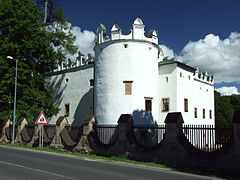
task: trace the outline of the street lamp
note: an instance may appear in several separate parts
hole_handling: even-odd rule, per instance
[[[15,86],[14,101],[14,107],[13,122],[13,127],[12,140],[12,144],[14,144],[15,134],[15,121],[16,115],[15,117],[16,111],[16,97],[17,93],[16,95],[17,89],[17,61],[18,63],[17,59],[12,58],[14,57],[8,56],[6,57],[9,59],[11,59],[16,61],[16,65],[15,80]]]

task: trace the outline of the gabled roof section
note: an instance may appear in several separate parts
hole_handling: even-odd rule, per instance
[[[159,66],[165,65],[172,64],[176,63],[179,67],[183,68],[188,69],[195,72],[197,69],[181,62],[176,60],[171,60],[173,59],[169,60],[164,60],[158,63]]]
[[[158,36],[158,31],[155,29],[153,29],[149,31],[148,34],[149,39],[150,38],[154,36],[158,37],[156,36]]]
[[[121,31],[121,30],[120,26],[116,23],[115,23],[112,28],[111,31]]]
[[[103,31],[104,34],[106,34],[106,29],[105,25],[104,25],[100,23],[98,27],[97,32],[102,31]]]
[[[139,25],[143,25],[143,22],[139,17],[135,19],[134,24]]]

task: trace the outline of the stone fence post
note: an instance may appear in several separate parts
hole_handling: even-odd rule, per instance
[[[1,135],[0,140],[0,142],[9,143],[10,142],[10,138],[9,141],[6,135],[6,131],[7,129],[10,130],[9,127],[10,129],[10,125],[13,123],[9,120],[11,119],[8,119],[4,121]]]
[[[96,123],[96,121],[93,115],[88,115],[83,121],[83,133],[75,149],[73,150],[81,153],[88,153],[86,154],[93,153],[93,151],[91,147],[91,145],[88,139],[89,135],[93,132],[94,132],[94,126]]]
[[[127,157],[129,153],[130,149],[131,151],[131,146],[129,142],[129,138],[128,135],[130,135],[132,133],[133,121],[131,114],[121,114],[120,118],[118,120],[118,126],[117,130],[118,134],[118,138],[116,143],[115,145],[115,149],[117,152],[117,154],[122,155]]]
[[[64,148],[64,145],[62,144],[61,135],[61,131],[66,127],[64,126],[68,125],[68,121],[67,121],[66,117],[62,116],[60,116],[56,122],[56,128],[55,135],[50,145],[48,146],[51,148],[57,149],[60,148]]]
[[[176,143],[177,141],[177,137],[179,133],[182,129],[182,125],[184,122],[182,117],[181,112],[176,112],[172,113],[168,113],[166,118],[165,121],[166,126],[165,139],[167,142]]]
[[[25,127],[28,123],[26,119],[23,117],[21,118],[20,118],[16,125],[17,126],[17,130],[16,134],[15,143],[21,144],[22,143],[21,132]]]
[[[165,120],[165,129],[166,127],[165,134],[164,139],[163,139],[161,148],[159,149],[159,153],[156,158],[157,163],[158,162],[165,163],[173,165],[175,165],[179,164],[184,157],[186,157],[186,151],[182,146],[178,138],[180,134],[182,130],[182,126],[183,122],[184,122],[182,117],[181,112],[174,112],[172,113],[168,113],[168,114]]]

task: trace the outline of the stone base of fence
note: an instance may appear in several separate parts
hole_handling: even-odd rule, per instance
[[[163,140],[158,144],[152,147],[145,147],[139,143],[134,134],[133,127],[133,121],[130,114],[122,114],[119,119],[116,131],[117,135],[115,139],[109,144],[104,144],[99,138],[96,126],[97,122],[93,116],[88,116],[84,121],[82,127],[82,132],[81,136],[77,142],[73,141],[66,128],[68,124],[66,117],[60,117],[56,123],[54,139],[47,139],[48,137],[46,132],[45,142],[50,141],[50,143],[45,143],[45,145],[55,149],[60,148],[71,151],[106,156],[119,156],[138,161],[147,161],[164,164],[177,168],[187,168],[215,172],[219,172],[224,174],[228,174],[240,177],[239,164],[240,166],[240,110],[234,113],[233,122],[233,138],[227,145],[213,152],[205,152],[193,147],[183,133],[183,119],[181,113],[177,112],[168,114],[165,121],[165,132]],[[27,121],[23,119],[18,123],[16,143],[23,144],[30,146],[36,146],[39,136],[39,128],[36,126],[28,143],[22,141],[27,138],[22,138],[23,134],[22,131],[26,132]],[[1,134],[0,141],[5,143],[9,143],[11,139],[11,132],[8,137],[7,132],[11,123],[10,120],[4,122]]]

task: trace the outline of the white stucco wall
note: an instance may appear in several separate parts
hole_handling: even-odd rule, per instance
[[[215,121],[214,112],[214,90],[213,83],[201,78],[199,79],[196,74],[194,77],[194,70],[180,66],[176,63],[161,65],[159,67],[159,78],[160,90],[159,88],[161,111],[162,109],[162,98],[169,98],[169,112],[181,112],[184,120],[184,124],[198,124],[213,125]],[[160,121],[163,123],[165,119],[168,112],[164,112],[160,111]],[[184,98],[188,99],[188,112],[184,112]],[[195,118],[194,113],[194,108],[197,108],[197,118]],[[210,109],[212,112],[212,117],[210,120],[210,115],[209,113]],[[203,109],[205,109],[205,118],[203,118]],[[168,77],[168,82],[166,82],[166,77]],[[180,73],[182,74],[180,77]]]
[[[61,109],[57,115],[50,118],[50,123],[53,124],[56,122],[59,116],[65,116],[65,104],[69,104],[69,116],[67,117],[69,124],[81,124],[83,119],[89,114],[93,114],[93,86],[90,86],[90,79],[93,79],[93,70],[94,72],[93,64],[88,64],[90,65],[85,65],[60,71],[55,72],[48,75],[46,82],[46,86],[50,88],[53,87],[54,89],[54,97],[56,101],[55,105]]]
[[[112,27],[110,36],[106,36],[106,29],[104,25],[99,25],[97,35],[98,35],[96,45],[94,49],[95,53],[95,64],[90,64],[63,70],[58,69],[59,71],[49,74],[46,85],[49,87],[53,87],[55,91],[54,96],[56,99],[56,106],[60,108],[60,112],[55,116],[50,119],[50,123],[55,123],[58,117],[65,115],[65,105],[69,104],[70,110],[70,114],[68,118],[69,123],[76,124],[81,124],[82,120],[89,114],[94,114],[98,124],[116,124],[121,114],[131,114],[135,124],[153,124],[151,123],[163,124],[168,113],[171,112],[182,112],[183,117],[185,124],[214,124],[214,90],[213,83],[207,76],[203,78],[194,73],[195,69],[178,61],[158,63],[163,60],[158,44],[157,31],[151,30],[148,37],[144,36],[145,31],[142,19],[138,18],[134,22],[130,34],[126,35],[122,34],[121,28],[116,24]],[[125,82],[132,82],[132,95],[125,95]],[[169,98],[169,112],[163,112],[162,98]],[[152,105],[152,109],[150,113],[145,111],[145,99],[151,99]],[[188,99],[188,112],[184,112],[184,98]],[[94,88],[91,86],[89,81],[94,78]],[[194,117],[194,108],[197,108],[197,118]],[[209,110],[212,110],[212,118],[209,117]],[[203,109],[205,109],[205,118],[203,118]],[[78,61],[77,65],[81,65]]]
[[[132,114],[134,119],[135,123],[147,123],[147,121],[159,122],[158,116],[159,112],[158,105],[158,95],[157,91],[158,87],[158,49],[156,46],[149,42],[138,40],[116,40],[98,44],[95,48],[95,70],[94,103],[94,115],[99,124],[116,124],[121,114]],[[148,97],[152,98],[152,113],[145,112],[145,97]],[[124,81],[132,81],[132,95],[125,95],[125,86]],[[142,118],[143,116],[147,118],[146,122],[142,122]],[[123,46],[127,43],[127,47]]]
[[[167,115],[170,112],[164,112],[162,111],[163,107],[162,100],[164,98],[169,98],[169,111],[172,112],[177,112],[177,81],[176,76],[177,72],[176,68],[176,64],[167,64],[169,65],[165,65],[159,66],[159,87],[160,87],[158,92],[159,94],[159,109],[160,111],[159,116],[160,124],[164,124],[165,119]],[[165,79],[167,78],[168,80]]]
[[[177,95],[178,101],[177,100],[178,107],[178,111],[182,112],[185,124],[198,124],[213,125],[214,123],[214,89],[212,84],[207,82],[202,79],[196,80],[194,79],[196,78],[193,73],[185,69],[178,67],[177,70],[177,91],[178,97]],[[184,98],[188,98],[188,112],[184,112]],[[197,118],[194,117],[194,108],[197,108]],[[212,112],[212,117],[210,120],[209,111],[210,109]],[[203,118],[203,109],[205,109],[205,118]],[[182,77],[180,77],[180,73],[182,73]],[[190,80],[189,78],[190,75]]]

